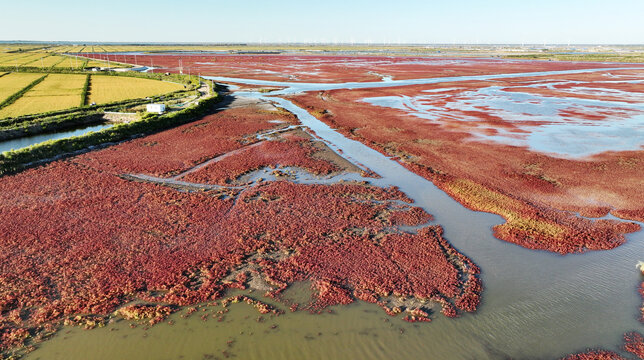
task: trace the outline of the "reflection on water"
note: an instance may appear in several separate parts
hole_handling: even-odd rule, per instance
[[[102,124],[98,125],[93,125],[72,130],[53,133],[43,134],[21,138],[0,142],[0,152],[3,152],[11,150],[17,150],[49,140],[54,140],[83,135],[93,131],[99,131],[113,126],[115,124]]]

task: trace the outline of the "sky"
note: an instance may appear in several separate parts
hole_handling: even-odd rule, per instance
[[[149,1],[125,0],[93,1],[59,0],[0,0],[2,11],[0,15],[0,40],[26,40],[96,42],[183,42],[240,43],[298,42],[325,43],[440,43],[625,44],[644,44],[644,0],[399,0],[395,1],[363,0],[283,0],[175,1],[163,0]]]

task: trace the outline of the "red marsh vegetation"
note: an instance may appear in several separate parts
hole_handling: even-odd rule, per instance
[[[614,352],[602,350],[590,350],[584,353],[582,353],[569,355],[561,360],[628,360],[632,357],[624,357]],[[623,350],[634,355],[639,359],[644,359],[644,338],[639,332],[630,332],[623,335],[624,341]]]
[[[633,64],[619,64],[535,61],[499,59],[485,59],[418,57],[347,56],[295,55],[271,55],[167,54],[130,55],[118,54],[82,54],[82,56],[96,59],[122,62],[147,66],[160,67],[154,72],[178,72],[262,80],[296,82],[360,82],[379,81],[385,76],[398,80],[418,78],[425,78],[542,71],[553,71],[586,68],[627,67]]]
[[[598,126],[608,126],[617,122],[617,129],[628,128],[628,120],[642,115],[642,109],[623,103],[614,105],[602,97],[614,87],[595,84],[590,80],[607,78],[607,72],[592,76],[584,76],[586,82],[577,86],[600,89],[591,96],[599,103],[595,106],[576,105],[575,101],[559,98],[553,94],[543,97],[514,99],[512,94],[536,83],[550,84],[562,82],[567,76],[556,79],[533,77],[507,80],[458,82],[376,89],[337,90],[292,96],[291,100],[342,133],[397,159],[411,170],[433,181],[442,189],[469,208],[500,214],[508,222],[495,228],[496,237],[530,248],[565,253],[614,248],[624,242],[624,234],[638,230],[639,226],[632,223],[582,218],[577,213],[587,217],[602,217],[609,214],[625,219],[644,221],[642,174],[644,154],[632,130],[620,130],[619,140],[604,144],[609,150],[588,155],[582,151],[594,151],[596,130]],[[610,149],[613,144],[619,145],[633,141],[633,149]],[[642,71],[620,71],[619,76],[640,76]],[[572,75],[569,81],[583,81],[578,75]],[[633,97],[641,96],[641,90],[629,94]],[[590,133],[586,143],[582,142],[584,133]],[[552,138],[564,141],[550,143]]]
[[[258,283],[275,298],[294,281],[310,281],[314,295],[308,308],[315,311],[334,304],[344,304],[360,299],[380,305],[391,315],[407,311],[416,319],[427,318],[431,309],[420,310],[426,300],[434,300],[448,317],[477,309],[481,288],[477,266],[446,242],[439,226],[428,226],[415,233],[402,232],[397,226],[425,224],[432,217],[410,203],[410,199],[392,187],[385,189],[355,182],[304,185],[289,181],[237,183],[234,177],[261,167],[297,166],[320,174],[349,168],[339,160],[317,155],[325,150],[304,133],[288,132],[271,137],[258,138],[257,134],[283,129],[295,121],[284,111],[259,107],[230,109],[180,127],[0,178],[0,350],[6,355],[23,346],[31,346],[57,330],[64,323],[93,327],[102,324],[111,316],[157,322],[178,307],[220,299],[228,288],[245,288]],[[212,165],[195,172],[187,180],[240,186],[198,190],[186,184],[180,186],[132,179],[129,174],[146,174],[163,180],[231,152],[237,154],[229,172]],[[263,311],[273,311],[253,299],[239,298]]]

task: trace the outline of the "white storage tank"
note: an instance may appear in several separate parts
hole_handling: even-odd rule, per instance
[[[152,113],[164,114],[166,108],[165,104],[147,104],[146,107],[146,111]]]

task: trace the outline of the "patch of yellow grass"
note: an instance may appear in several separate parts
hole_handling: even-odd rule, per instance
[[[158,95],[167,93],[183,89],[183,85],[179,84],[155,80],[147,79],[123,77],[92,75],[90,82],[90,89],[88,97],[88,103],[94,102],[99,104]]]
[[[22,59],[26,57],[26,56],[30,56],[32,55],[18,54],[7,54],[7,55],[0,58],[0,66],[16,66],[21,64],[22,63]]]
[[[54,68],[69,68],[73,69],[80,68],[83,64],[85,60],[84,59],[80,57],[77,59],[74,57],[64,57],[63,61],[55,65]]]
[[[3,101],[10,96],[16,93],[32,82],[44,75],[45,74],[25,73],[13,73],[0,77],[0,101]]]
[[[0,59],[0,66],[23,66],[46,56],[46,54],[40,53],[32,53],[26,55],[22,54],[12,57]]]
[[[92,60],[90,59],[85,66],[88,67],[108,67],[108,62],[106,61]],[[114,61],[110,61],[109,63],[109,67],[111,68],[115,68],[128,67],[128,65],[122,64]]]
[[[49,68],[59,63],[64,60],[64,57],[53,55],[49,56],[47,56],[43,58],[35,60],[30,63],[26,64],[26,66],[40,67],[45,68]]]
[[[0,111],[0,118],[13,117],[65,109],[79,106],[81,99],[82,90],[84,86],[86,75],[60,74],[50,74],[40,83],[25,94],[14,103],[5,108]]]
[[[452,193],[457,200],[469,207],[475,210],[489,212],[498,214],[505,218],[508,226],[530,233],[536,233],[553,238],[560,236],[566,232],[566,228],[548,221],[537,219],[521,212],[526,211],[527,206],[519,201],[494,191],[492,191],[480,185],[468,180],[459,179],[450,182],[446,184],[448,192]]]

